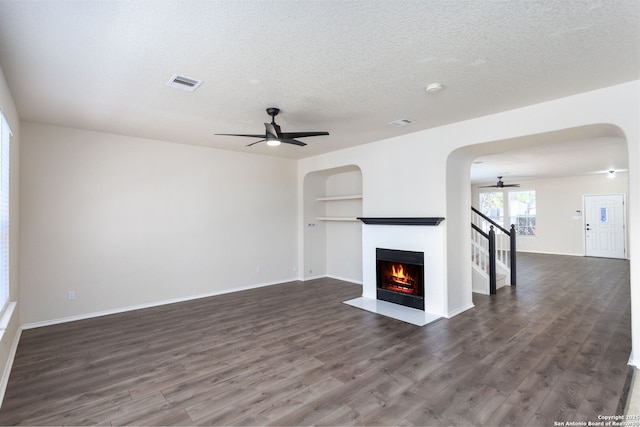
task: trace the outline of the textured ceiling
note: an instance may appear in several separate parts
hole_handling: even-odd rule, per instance
[[[504,176],[503,181],[511,183],[521,180],[597,174],[606,175],[609,170],[622,171],[627,171],[628,161],[627,146],[623,137],[597,137],[595,138],[566,140],[534,147],[516,149],[504,152],[485,155],[477,158],[472,166],[471,173],[471,183],[482,183],[495,184],[498,176]]]
[[[0,63],[23,120],[284,157],[301,158],[633,80],[640,78],[640,2],[636,0],[551,0],[529,1],[496,0],[248,1],[90,1],[14,1],[0,0]],[[277,120],[284,131],[330,131],[330,136],[307,138],[308,147],[256,145],[246,149],[245,145],[254,140],[213,135],[217,133],[261,133],[268,118],[264,110],[271,105],[283,110]],[[165,86],[175,72],[205,81],[193,94]],[[406,127],[394,127],[387,123],[404,117],[416,121]],[[429,94],[424,89],[431,82],[441,82],[445,90]]]

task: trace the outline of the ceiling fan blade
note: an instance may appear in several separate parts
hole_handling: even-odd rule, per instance
[[[281,111],[277,108],[267,108],[267,112],[272,118],[271,123],[264,123],[265,127],[265,134],[216,134],[214,135],[227,136],[237,136],[244,137],[261,138],[260,140],[247,145],[249,147],[258,143],[266,141],[268,145],[278,145],[280,142],[300,146],[306,146],[307,144],[295,139],[314,136],[322,136],[329,135],[329,132],[323,131],[301,132],[295,132],[285,133],[281,132],[281,128],[275,121],[275,116]]]
[[[260,138],[264,138],[265,135],[261,134],[215,134],[213,135],[224,136],[236,136],[245,137]]]
[[[271,136],[276,139],[279,139],[279,133],[277,128],[275,127],[278,126],[270,123],[265,123],[266,132],[267,136]]]
[[[503,187],[520,187],[520,184],[504,184]]]
[[[322,131],[319,131],[315,132],[288,132],[282,133],[279,135],[283,138],[292,138],[290,139],[298,138],[314,136],[322,136],[329,135],[329,133],[327,132]]]
[[[288,138],[286,139],[282,138],[279,140],[283,143],[291,144],[301,146],[306,146],[307,144],[296,140],[294,139]]]
[[[499,188],[499,186],[497,185],[487,185],[485,186],[480,186],[476,188]]]

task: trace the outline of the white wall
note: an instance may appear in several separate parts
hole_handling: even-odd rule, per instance
[[[21,322],[30,326],[169,301],[184,299],[295,279],[296,263],[296,161],[289,160],[31,123],[22,123],[21,213]],[[76,291],[76,301],[67,301],[70,290]]]
[[[327,231],[327,274],[332,277],[356,283],[362,283],[362,222],[338,221],[326,223]],[[351,171],[333,174],[327,177],[326,188],[326,195],[356,195],[362,193],[362,175],[360,170]],[[362,199],[357,199],[329,202],[325,202],[325,215],[329,217],[347,217],[360,216],[362,212]]]
[[[301,160],[297,177],[301,181],[309,172],[352,164],[359,165],[363,175],[363,216],[444,216],[443,242],[436,239],[428,244],[435,250],[444,248],[445,255],[443,280],[446,291],[448,315],[455,314],[471,304],[471,268],[469,256],[464,256],[469,250],[469,234],[471,189],[469,175],[472,160],[480,155],[500,150],[505,151],[519,144],[520,137],[525,144],[536,145],[527,138],[535,135],[605,124],[605,130],[612,130],[613,135],[603,135],[599,126],[597,136],[624,136],[627,142],[629,157],[629,253],[640,250],[640,124],[640,81],[632,82],[492,115],[440,127]],[[631,274],[634,346],[640,346],[640,260],[631,258]],[[402,205],[387,202],[389,194],[407,202]],[[366,260],[363,260],[365,283],[368,275]]]
[[[318,216],[324,215],[324,205],[319,203],[316,198],[326,196],[326,184],[327,176],[322,173],[313,173],[305,177],[302,184],[304,189],[302,214],[303,222],[303,227],[299,234],[304,239],[298,244],[302,244],[304,256],[300,257],[301,261],[301,278],[307,280],[327,276],[327,263],[326,258],[327,254],[326,221],[318,221]]]
[[[533,180],[517,180],[522,186],[508,190],[519,191],[536,190],[536,234],[535,238],[518,236],[517,243],[517,251],[583,256],[584,252],[584,223],[582,217],[577,215],[576,211],[583,212],[583,196],[589,194],[628,193],[628,173],[618,172],[616,179],[608,179],[605,174]],[[473,185],[472,190],[472,205],[478,209],[479,193],[497,189],[479,189]]]

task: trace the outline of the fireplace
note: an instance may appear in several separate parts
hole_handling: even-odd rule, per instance
[[[376,291],[377,299],[394,303],[424,311],[424,252],[419,252],[376,248],[376,267],[377,287]]]

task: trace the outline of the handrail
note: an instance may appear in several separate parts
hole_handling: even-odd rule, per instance
[[[489,264],[489,286],[490,294],[494,295],[497,291],[497,284],[496,261],[496,253],[495,232],[494,227],[490,226],[489,232],[487,233],[472,223],[472,228],[482,236],[488,240]]]
[[[488,239],[489,237],[490,236],[486,233],[480,228],[474,224],[471,224],[472,228],[475,230],[484,237]]]
[[[516,270],[517,272],[516,265],[516,235],[515,226],[513,223],[510,228],[512,232],[510,236],[510,286],[516,286],[517,277]]]
[[[489,252],[489,266],[490,294],[496,294],[496,241],[494,226],[505,234],[509,238],[509,250],[508,248],[509,258],[510,286],[516,286],[517,275],[516,272],[516,239],[517,233],[514,225],[512,224],[509,231],[504,228],[475,208],[471,207],[472,211],[491,224],[489,231],[485,232],[478,226],[472,222],[471,225],[474,230],[488,240]]]
[[[499,229],[504,233],[509,236],[511,236],[511,232],[507,230],[498,224],[493,220],[475,208],[471,207],[472,211],[474,212],[493,225]]]
[[[490,294],[495,295],[497,292],[497,282],[496,259],[496,254],[495,231],[493,227],[494,226],[490,226],[489,235],[489,270],[489,282]]]

